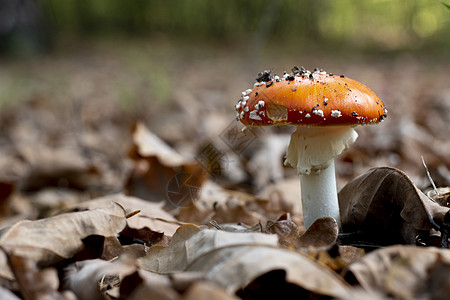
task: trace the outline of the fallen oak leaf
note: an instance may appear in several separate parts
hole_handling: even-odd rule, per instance
[[[445,221],[449,208],[444,207],[431,200],[417,188],[411,180],[403,171],[390,167],[381,167],[372,169],[348,183],[338,194],[341,214],[342,229],[344,233],[356,233],[359,238],[369,238],[371,242],[382,245],[397,244],[416,244],[416,235],[427,232],[433,228],[444,231],[448,226]]]
[[[126,223],[125,214],[123,207],[116,203],[110,202],[108,207],[99,208],[87,211],[67,213],[44,219],[33,221],[25,220],[17,223],[9,228],[3,229],[0,233],[0,245],[6,253],[26,257],[37,263],[40,267],[47,266],[63,259],[66,259],[71,257],[83,248],[83,239],[89,236],[95,235],[108,237],[113,236],[124,228]]]
[[[209,279],[225,288],[229,293],[233,293],[249,284],[254,279],[268,272],[279,269],[286,271],[286,281],[319,294],[335,297],[344,297],[348,295],[349,287],[341,278],[328,268],[318,265],[302,254],[278,247],[278,239],[276,235],[270,235],[259,233],[237,233],[205,229],[201,230],[192,226],[181,226],[174,236],[171,245],[167,247],[154,246],[149,249],[146,256],[138,259],[138,264],[145,270],[162,274],[169,274],[179,272],[199,272]]]

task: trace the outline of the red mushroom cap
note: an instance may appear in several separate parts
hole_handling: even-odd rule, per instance
[[[270,71],[261,72],[254,87],[243,92],[241,98],[236,106],[237,117],[244,125],[255,126],[283,125],[328,126],[372,124],[382,121],[387,115],[387,110],[382,102],[375,93],[361,83],[345,77],[333,75],[316,69],[313,73],[309,71],[295,67],[292,74],[285,74],[282,78],[270,75]]]

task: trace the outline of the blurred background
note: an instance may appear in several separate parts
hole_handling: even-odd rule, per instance
[[[177,152],[194,160],[209,146],[217,154],[206,159],[220,161],[219,172],[208,174],[226,187],[256,193],[260,187],[295,175],[293,170],[282,167],[284,151],[292,128],[269,128],[253,132],[246,147],[236,151],[228,137],[236,128],[234,105],[244,90],[252,86],[258,72],[268,69],[279,75],[297,65],[311,70],[316,67],[360,81],[376,92],[389,109],[388,118],[379,125],[358,128],[359,138],[355,145],[341,156],[337,163],[339,185],[375,166],[391,166],[401,168],[424,190],[431,186],[421,159],[422,155],[437,186],[450,185],[450,151],[449,131],[450,117],[450,9],[446,2],[431,0],[336,0],[269,0],[216,0],[175,0],[171,1],[153,0],[65,0],[1,0],[0,9],[0,177],[15,182],[16,188],[25,191],[41,190],[48,186],[94,191],[101,194],[130,189],[130,180],[138,171],[126,154],[133,143],[133,126],[139,121]]]

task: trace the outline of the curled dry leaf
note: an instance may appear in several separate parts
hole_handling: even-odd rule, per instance
[[[389,167],[381,167],[372,169],[348,183],[339,193],[339,203],[343,233],[361,232],[371,239],[381,244],[389,244],[402,243],[414,244],[418,233],[442,226],[444,218],[449,209],[432,201],[418,189],[407,175],[400,170]]]
[[[319,251],[324,250],[330,249],[336,242],[338,236],[339,230],[337,223],[335,219],[330,217],[324,217],[316,220],[302,236],[301,235],[296,244],[296,249],[301,249],[306,251],[307,249],[312,247]]]
[[[171,247],[154,247],[150,248],[146,257],[138,259],[139,264],[142,268],[153,272],[164,273],[170,273],[186,271],[201,272],[207,278],[225,287],[228,292],[233,293],[249,284],[254,279],[268,272],[275,270],[284,270],[286,274],[286,281],[318,294],[336,297],[343,297],[347,295],[350,287],[328,268],[319,265],[301,254],[277,247],[278,241],[277,236],[258,233],[236,233],[212,230],[201,230],[192,226],[181,226],[173,237]]]
[[[126,222],[124,209],[119,204],[110,202],[109,206],[88,211],[68,213],[41,220],[33,221],[21,221],[9,228],[3,229],[0,233],[0,246],[8,253],[12,253],[18,256],[27,257],[41,266],[45,266],[56,262],[62,259],[66,259],[71,257],[83,248],[83,243],[82,239],[92,235],[105,236],[112,236],[121,231],[125,226]]]
[[[349,266],[346,277],[350,279],[350,274],[354,276],[361,286],[367,291],[380,292],[386,295],[392,295],[397,299],[448,299],[448,291],[450,272],[450,251],[431,247],[426,248],[409,246],[392,246],[386,248],[377,250],[364,256],[358,261]]]

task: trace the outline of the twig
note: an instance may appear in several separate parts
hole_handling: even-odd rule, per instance
[[[439,196],[439,193],[431,176],[424,160],[423,154],[421,157],[423,165],[425,169],[429,180],[436,194],[436,196]]]

